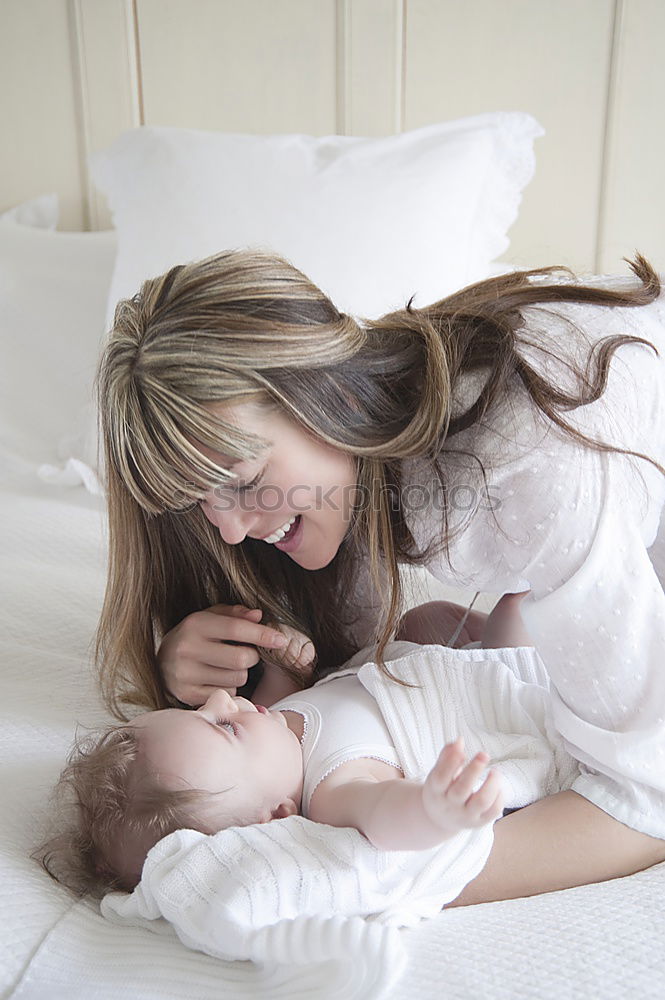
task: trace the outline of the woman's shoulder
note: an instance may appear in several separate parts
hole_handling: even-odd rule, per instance
[[[556,391],[583,397],[586,378],[595,379],[599,342],[610,337],[639,337],[655,347],[640,343],[620,343],[610,357],[606,387],[599,398],[574,408],[557,407],[561,418],[583,434],[636,450],[648,449],[648,441],[640,431],[650,432],[665,410],[665,289],[656,300],[644,306],[602,306],[588,303],[550,302],[522,308],[523,326],[518,330],[516,349],[519,356]],[[504,393],[479,422],[448,438],[442,451],[447,468],[454,474],[458,467],[466,477],[478,459],[490,461],[496,468],[518,465],[529,453],[555,451],[579,460],[585,448],[537,407],[520,376],[514,375]],[[463,373],[450,398],[453,418],[466,410],[477,398],[490,371]],[[583,284],[617,290],[639,287],[638,279],[629,276],[601,275],[583,279]]]

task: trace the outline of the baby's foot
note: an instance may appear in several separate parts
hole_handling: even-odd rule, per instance
[[[445,746],[423,785],[422,791],[423,807],[428,818],[442,833],[442,839],[463,830],[482,826],[499,818],[503,811],[504,795],[501,778],[498,772],[491,770],[484,781],[474,793],[473,789],[490,759],[486,753],[479,753],[467,764],[462,739]]]

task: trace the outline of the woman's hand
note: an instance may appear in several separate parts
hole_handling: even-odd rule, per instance
[[[168,692],[182,702],[196,708],[203,704],[215,688],[224,688],[233,696],[247,681],[248,671],[261,658],[256,646],[278,653],[290,648],[292,639],[269,627],[260,624],[261,611],[240,606],[218,605],[190,614],[164,636],[156,657]]]

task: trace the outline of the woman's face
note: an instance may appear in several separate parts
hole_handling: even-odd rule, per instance
[[[239,544],[247,536],[275,545],[306,570],[321,569],[331,562],[349,528],[356,485],[355,462],[351,456],[330,446],[305,431],[287,416],[280,413],[262,411],[255,403],[235,404],[223,404],[211,407],[218,416],[240,428],[270,441],[270,446],[253,461],[238,461],[197,443],[197,447],[207,458],[239,475],[239,481],[210,490],[200,504],[209,521],[217,527],[223,540],[229,544]],[[287,529],[293,519],[289,536],[281,540],[275,537],[279,528]]]

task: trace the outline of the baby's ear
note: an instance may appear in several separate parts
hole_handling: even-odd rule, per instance
[[[286,818],[291,815],[298,814],[298,809],[293,799],[290,798],[286,799],[273,809],[272,814],[272,819],[277,819]]]

